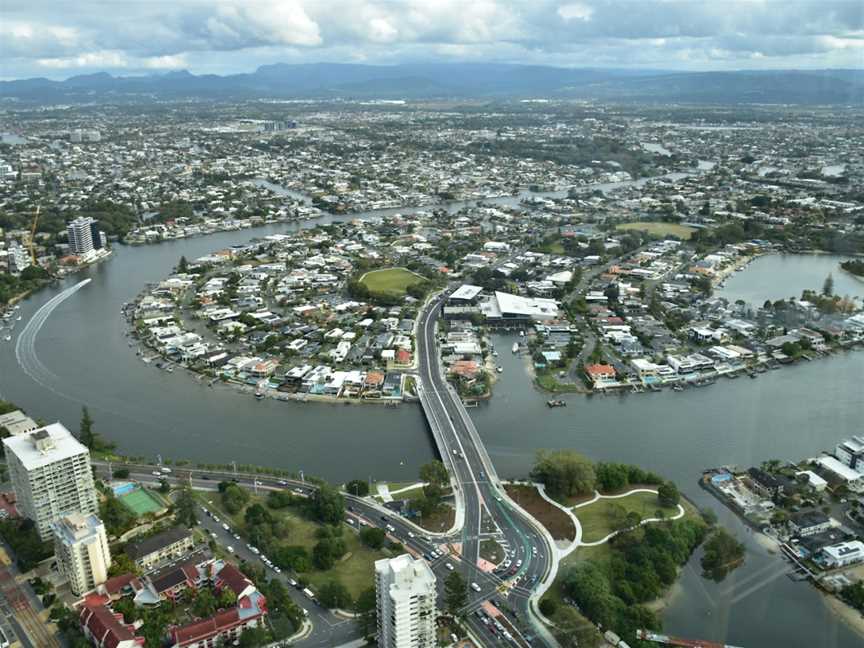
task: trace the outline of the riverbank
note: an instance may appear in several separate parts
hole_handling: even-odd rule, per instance
[[[864,638],[864,615],[860,612],[856,610],[837,597],[822,591],[821,596],[831,615],[840,620],[846,625],[860,636]]]

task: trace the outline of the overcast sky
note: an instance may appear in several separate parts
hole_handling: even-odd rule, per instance
[[[348,62],[381,64],[440,61],[490,61],[584,67],[635,67],[702,70],[711,69],[864,67],[864,0],[365,0],[29,0],[0,0],[0,77],[7,79],[40,76],[59,78],[102,70],[117,74],[136,74],[146,71],[187,69],[195,73],[228,73],[253,71],[258,65],[279,62]]]

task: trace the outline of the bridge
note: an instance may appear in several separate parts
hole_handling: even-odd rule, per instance
[[[461,527],[461,555],[468,567],[478,565],[481,540],[491,527],[511,553],[513,564],[518,566],[515,574],[505,576],[509,603],[518,618],[528,621],[533,628],[537,641],[534,645],[558,646],[556,642],[537,616],[535,606],[540,596],[551,584],[557,571],[557,555],[553,539],[541,525],[509,498],[500,481],[483,443],[459,396],[445,378],[437,346],[437,324],[446,293],[430,301],[422,311],[418,325],[417,344],[419,366],[418,397],[442,459],[449,470],[457,509],[456,527]],[[480,593],[473,591],[465,612],[471,612],[497,593],[482,585]],[[488,638],[486,627],[473,616],[468,616],[468,622],[477,637]]]

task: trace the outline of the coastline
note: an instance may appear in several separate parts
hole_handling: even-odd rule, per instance
[[[820,591],[823,600],[831,615],[839,619],[851,629],[864,638],[864,614],[856,610],[834,595]]]

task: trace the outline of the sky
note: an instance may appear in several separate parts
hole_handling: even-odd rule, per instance
[[[864,68],[864,0],[254,0],[0,0],[0,79],[46,77],[59,79],[100,71],[123,75],[185,69],[197,74],[251,72],[262,64],[324,62],[387,64],[407,62],[493,62],[539,64],[569,67],[627,67],[685,70]]]

